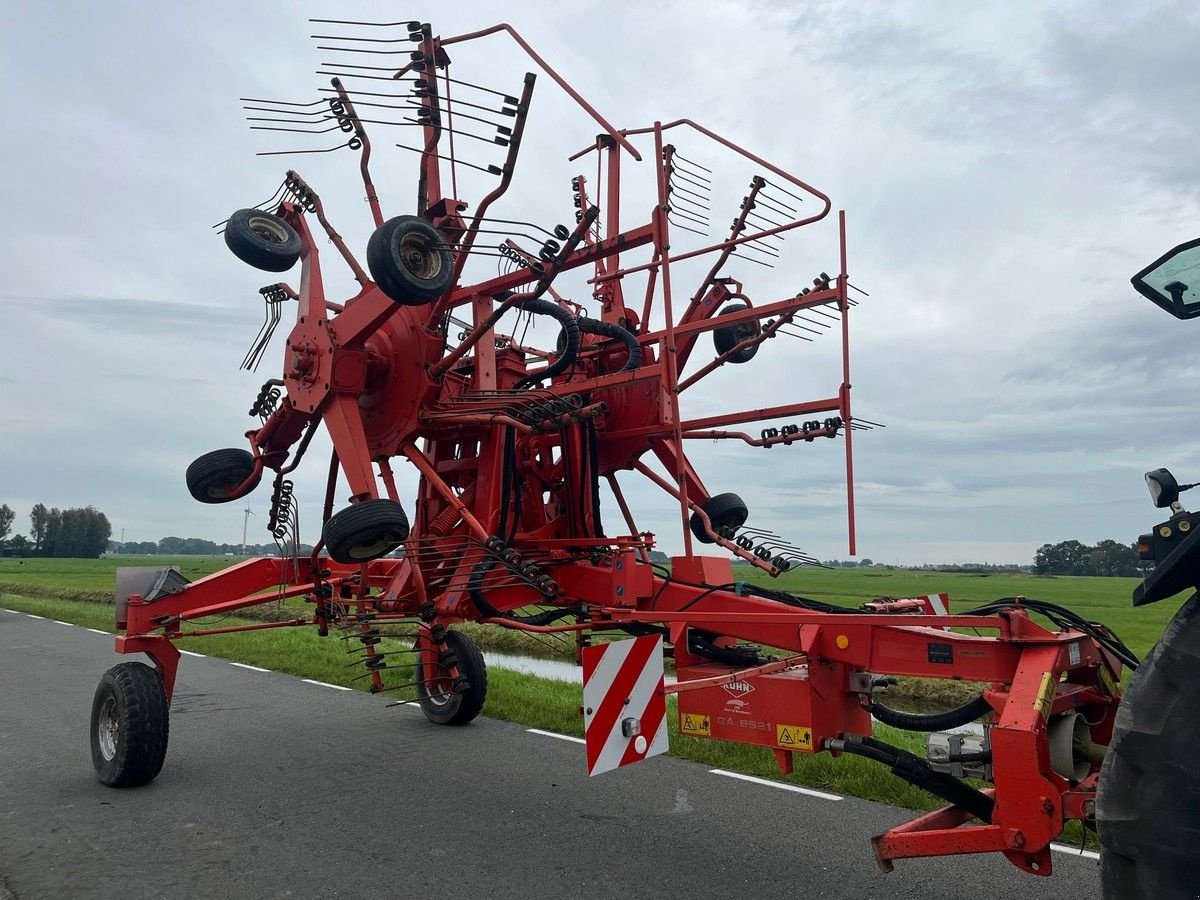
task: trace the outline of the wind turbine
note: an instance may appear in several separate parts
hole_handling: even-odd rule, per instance
[[[246,556],[246,546],[248,523],[248,518],[254,514],[248,504],[244,511],[243,536],[241,546],[241,556]]]

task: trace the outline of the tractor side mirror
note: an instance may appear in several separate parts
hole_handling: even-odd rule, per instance
[[[1138,273],[1131,279],[1131,283],[1138,292],[1179,319],[1189,319],[1200,315],[1200,238],[1179,245]]]

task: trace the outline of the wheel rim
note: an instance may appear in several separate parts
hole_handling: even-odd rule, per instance
[[[289,235],[281,223],[271,218],[260,216],[249,217],[248,227],[256,236],[268,243],[275,244],[283,244],[288,241]]]
[[[210,484],[205,491],[206,495],[211,498],[218,499],[229,497],[234,491],[239,486],[245,481],[246,476],[236,475],[226,476],[225,480],[215,483]]]
[[[442,269],[442,258],[427,236],[410,232],[402,237],[399,244],[399,258],[407,270],[418,278],[427,281],[435,279]]]
[[[427,684],[427,700],[430,705],[441,708],[450,704],[454,697],[452,681],[439,665],[436,676]]]
[[[115,697],[109,696],[104,702],[99,712],[97,720],[97,734],[99,747],[101,754],[106,761],[112,761],[116,755],[116,747],[120,732],[120,724],[117,712],[117,703]]]
[[[369,560],[387,552],[393,547],[402,542],[394,534],[388,533],[365,538],[358,543],[349,548],[347,552],[350,557],[357,560]]]

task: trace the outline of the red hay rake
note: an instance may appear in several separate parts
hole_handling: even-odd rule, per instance
[[[617,130],[506,25],[444,39],[417,22],[382,24],[325,21],[321,47],[344,61],[322,64],[331,86],[316,102],[246,101],[254,127],[322,143],[305,151],[355,151],[374,227],[363,264],[332,226],[317,191],[293,170],[269,202],[235,213],[224,225],[228,247],[249,265],[280,273],[301,262],[300,284],[263,287],[269,318],[243,365],[257,367],[285,304],[297,304],[280,377],[267,381],[254,404],[248,449],[219,450],[196,459],[186,476],[193,497],[213,504],[242,498],[273,473],[271,529],[284,542],[297,543],[290,480],[318,427],[332,438],[321,538],[310,556],[252,559],[190,584],[159,570],[129,570],[118,590],[118,653],[147,653],[155,669],[126,662],[104,678],[92,717],[93,752],[102,782],[121,785],[149,782],[162,768],[166,737],[119,728],[124,681],[159,697],[164,725],[179,661],[177,637],[310,624],[346,637],[371,691],[414,689],[429,719],[463,725],[481,712],[486,686],[483,656],[455,624],[469,620],[570,641],[582,656],[600,635],[648,638],[673,656],[679,682],[653,691],[636,716],[595,711],[627,699],[632,688],[618,677],[587,717],[625,762],[648,755],[674,692],[682,732],[768,747],[788,773],[795,753],[862,754],[945,799],[949,805],[873,839],[880,866],[905,857],[998,851],[1026,873],[1050,874],[1050,845],[1070,819],[1093,824],[1101,751],[1112,740],[1122,667],[1137,661],[1109,630],[1056,607],[1013,597],[961,615],[938,614],[916,600],[888,600],[849,610],[759,586],[733,574],[732,557],[771,575],[816,561],[782,537],[748,526],[748,510],[736,493],[711,493],[685,453],[688,440],[732,440],[756,447],[843,442],[851,553],[854,547],[851,435],[874,424],[852,416],[848,322],[851,308],[844,213],[836,218],[837,266],[781,297],[759,297],[737,274],[775,264],[784,239],[827,218],[833,206],[824,193],[690,119]],[[534,106],[534,73],[512,94],[452,77],[451,53],[492,35],[507,35],[600,129],[569,161],[579,167],[562,199],[566,225],[500,217]],[[809,341],[827,330],[840,342],[841,367],[822,396],[761,408],[687,414],[706,377],[771,350],[776,337]],[[399,127],[418,163],[415,214],[387,218],[371,175],[368,127]],[[941,715],[905,715],[879,702],[891,675],[965,679],[990,685],[975,702]],[[678,507],[683,550],[667,568],[651,564],[654,536],[639,529],[618,477],[643,475]],[[283,598],[304,597],[313,613],[290,621],[188,629],[187,622]],[[326,239],[361,288],[346,300],[327,297],[318,247]],[[930,734],[926,758],[871,737],[872,717]],[[717,198],[711,155],[753,172],[741,200]],[[416,497],[402,497],[392,471],[397,457],[420,474]],[[648,194],[629,199],[623,168],[636,163]],[[525,340],[530,321],[553,328],[547,346]],[[458,195],[467,179],[486,185],[474,204]],[[712,212],[734,216],[714,238],[706,237]],[[959,735],[953,728],[990,716],[982,735]],[[601,516],[602,483],[612,494],[620,516]],[[573,290],[588,290],[596,316],[586,315]],[[335,511],[339,478],[349,485],[348,503]],[[491,258],[497,274],[471,280]]]

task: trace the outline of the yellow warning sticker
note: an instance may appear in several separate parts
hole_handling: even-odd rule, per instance
[[[797,725],[776,724],[776,728],[778,745],[784,748],[804,752],[809,752],[813,750],[811,728]]]
[[[699,736],[711,736],[711,724],[710,717],[706,715],[691,713],[682,713],[680,723],[680,732],[683,734]]]
[[[1045,720],[1049,720],[1056,691],[1056,684],[1051,672],[1044,672],[1040,687],[1034,702],[1034,707]]]

